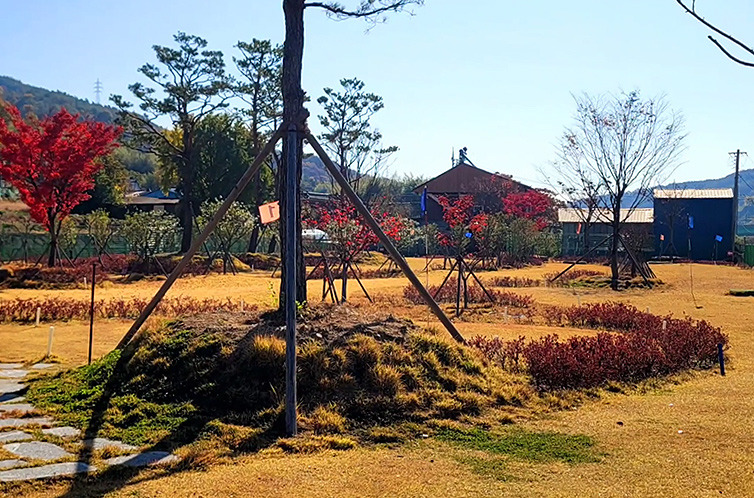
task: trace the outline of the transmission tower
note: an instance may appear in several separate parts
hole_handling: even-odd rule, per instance
[[[94,88],[96,98],[96,102],[98,105],[102,103],[100,99],[103,88],[103,86],[100,80],[98,78],[95,83]]]

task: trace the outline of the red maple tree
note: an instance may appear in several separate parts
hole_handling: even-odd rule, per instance
[[[542,230],[550,224],[550,218],[549,214],[553,207],[553,200],[549,195],[535,190],[530,190],[525,192],[521,192],[511,193],[502,199],[505,213],[516,217],[525,218],[533,221],[537,230]]]
[[[62,109],[57,113],[41,120],[34,118],[25,121],[18,109],[11,105],[4,105],[9,120],[0,119],[0,177],[17,190],[22,201],[29,207],[32,219],[43,225],[50,234],[48,265],[55,266],[58,238],[62,222],[77,204],[90,198],[89,192],[94,186],[94,175],[103,167],[97,160],[111,152],[117,145],[116,141],[122,132],[121,128],[92,121],[82,120]]]

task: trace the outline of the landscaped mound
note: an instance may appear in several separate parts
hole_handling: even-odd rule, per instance
[[[284,328],[275,316],[224,312],[193,317],[138,336],[122,353],[114,352],[91,365],[33,382],[28,395],[29,400],[65,423],[86,427],[93,419],[101,429],[100,434],[133,443],[172,446],[214,436],[232,450],[253,450],[269,444],[283,433],[285,355]],[[433,420],[475,416],[495,407],[520,406],[534,393],[522,376],[507,373],[485,360],[474,350],[418,329],[409,322],[382,315],[370,315],[345,307],[304,310],[299,331],[298,376],[299,407],[303,429],[321,437],[331,437],[330,444],[337,447],[353,445],[353,440],[341,436],[385,438],[378,428],[396,424],[423,424]]]

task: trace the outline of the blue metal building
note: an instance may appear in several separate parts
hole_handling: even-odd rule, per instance
[[[732,230],[733,204],[733,189],[676,190],[656,189],[654,193],[654,242],[658,257],[678,257],[696,260],[728,260],[733,249]]]

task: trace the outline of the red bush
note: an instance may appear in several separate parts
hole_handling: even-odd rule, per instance
[[[504,368],[516,372],[520,371],[523,365],[523,355],[525,344],[525,336],[520,336],[517,340],[511,341],[504,341],[498,337],[490,338],[483,336],[476,336],[468,341],[469,345],[478,349],[482,352],[484,356],[500,365]]]
[[[35,321],[37,308],[40,308],[40,318],[45,321],[56,321],[83,320],[89,318],[90,301],[84,300],[57,298],[46,298],[42,299],[26,299],[0,300],[0,322],[13,322],[30,323]],[[241,311],[241,303],[229,300],[207,299],[200,300],[188,297],[164,298],[154,312],[159,315],[171,317],[218,311]],[[144,299],[135,298],[126,300],[118,299],[95,301],[95,315],[102,318],[136,318],[146,306],[148,301]],[[253,305],[247,305],[244,309],[248,310],[255,309]]]
[[[556,334],[532,341],[525,345],[477,339],[472,345],[476,346],[490,359],[510,368],[511,362],[506,352],[509,347],[521,352],[534,384],[542,389],[585,388],[599,386],[609,381],[632,382],[694,368],[707,368],[717,362],[717,344],[727,345],[729,339],[720,329],[703,320],[695,321],[690,318],[679,319],[643,312],[632,306],[620,303],[601,303],[570,307],[549,307],[542,312],[548,323],[605,330],[593,337],[575,337],[561,341]]]
[[[502,277],[495,277],[486,282],[489,286],[512,288],[517,287],[537,287],[541,285],[541,280],[524,277],[516,277],[504,276]]]
[[[548,273],[543,276],[548,285],[555,286],[569,286],[575,281],[584,277],[609,276],[604,272],[595,270],[581,269],[575,269],[569,271],[562,275],[554,282],[550,282],[550,280],[557,276],[561,272],[556,272]]]
[[[533,297],[525,295],[520,295],[508,292],[491,289],[487,289],[493,299],[495,304],[520,308],[528,308],[534,304]],[[428,292],[435,297],[436,302],[445,303],[455,302],[457,290],[458,281],[456,277],[450,277],[441,290],[437,285],[432,285],[427,288]],[[490,302],[486,294],[482,288],[476,284],[469,284],[467,289],[468,303],[481,303]],[[413,304],[423,304],[424,301],[416,290],[411,284],[404,288],[404,297]],[[462,302],[464,297],[462,294],[461,298]]]

